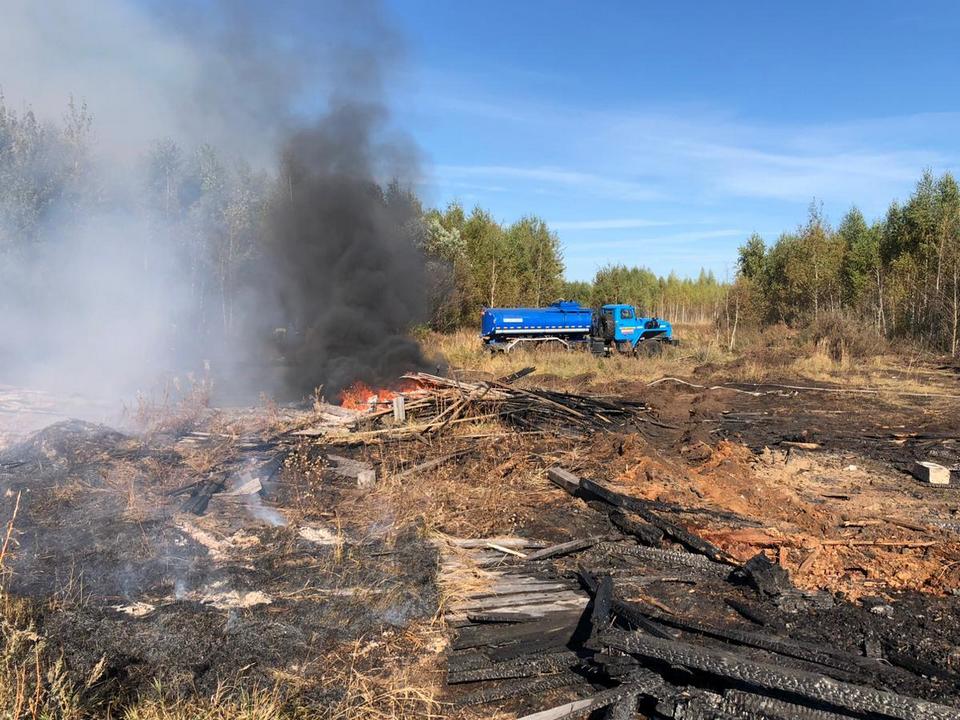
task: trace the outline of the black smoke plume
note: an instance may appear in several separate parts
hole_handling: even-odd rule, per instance
[[[403,372],[427,366],[419,345],[408,335],[411,327],[427,318],[425,263],[418,242],[422,231],[420,205],[403,185],[400,176],[412,177],[416,154],[406,142],[381,143],[379,136],[387,116],[383,107],[373,103],[347,102],[336,105],[313,126],[296,131],[284,142],[279,189],[268,218],[268,242],[275,265],[272,285],[289,324],[286,330],[286,390],[303,395],[322,385],[328,398],[358,380],[378,386],[395,382]],[[384,188],[377,180],[385,160],[396,175]]]
[[[153,389],[162,378],[212,379],[216,402],[246,402],[265,392],[300,397],[322,384],[328,397],[355,380],[385,384],[424,361],[407,331],[425,318],[424,264],[417,243],[421,226],[418,202],[407,191],[418,179],[417,151],[390,123],[388,89],[402,76],[404,48],[380,0],[280,0],[254,5],[217,0],[207,3],[145,3],[134,0],[99,0],[84,4],[55,1],[57,23],[50,24],[50,8],[25,0],[5,2],[0,29],[0,382],[84,394],[111,402]],[[58,116],[73,95],[63,127],[44,119]],[[284,332],[280,363],[274,342]]]

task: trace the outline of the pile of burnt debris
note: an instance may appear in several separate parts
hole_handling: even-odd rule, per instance
[[[480,433],[457,432],[456,440],[470,442],[511,434],[552,434],[576,440],[604,431],[638,431],[644,428],[672,428],[658,419],[655,410],[643,401],[514,386],[516,382],[536,370],[529,366],[504,378],[473,383],[422,373],[403,376],[407,388],[384,401],[373,395],[361,411],[325,404],[303,420],[269,436],[237,438],[233,446],[238,452],[208,470],[203,478],[172,490],[170,494],[185,496],[181,509],[203,515],[212,497],[228,488],[228,478],[235,478],[240,468],[248,480],[247,491],[270,496],[276,475],[290,451],[308,441],[330,465],[355,478],[361,486],[374,484],[377,470],[370,464],[322,451],[327,446],[356,447],[394,442],[418,443],[450,433],[462,425],[482,427]],[[404,470],[400,476],[433,468],[469,453],[470,447],[431,458],[426,462]],[[182,441],[206,444],[212,439],[207,433],[189,433]],[[484,421],[500,421],[507,427],[500,429],[482,428]]]
[[[931,635],[957,636],[957,625],[946,597],[941,616],[932,597],[915,608],[905,599],[894,606],[876,597],[855,605],[824,591],[812,592],[795,589],[786,571],[762,553],[742,564],[679,523],[686,513],[722,514],[728,523],[738,519],[722,511],[681,507],[623,495],[598,482],[556,468],[548,473],[555,485],[587,502],[597,534],[552,546],[518,538],[455,541],[456,554],[447,553],[443,573],[454,574],[463,567],[463,552],[470,552],[474,567],[481,568],[487,583],[446,607],[448,625],[455,629],[447,670],[451,702],[463,706],[511,703],[510,709],[530,720],[553,720],[571,717],[725,719],[960,718],[960,677],[951,669],[958,658],[920,650]]]
[[[472,383],[423,373],[404,375],[405,391],[393,394],[388,408],[379,409],[376,397],[372,399],[371,411],[361,414],[352,425],[350,437],[336,438],[325,428],[302,428],[297,435],[325,435],[327,441],[349,444],[430,437],[464,423],[475,424],[484,421],[499,421],[518,431],[533,432],[551,431],[577,437],[604,430],[637,430],[645,425],[662,426],[651,407],[642,401],[557,391],[548,389],[519,387],[514,384],[534,371],[532,366],[502,378]]]

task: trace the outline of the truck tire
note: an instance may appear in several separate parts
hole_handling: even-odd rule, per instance
[[[660,341],[652,339],[647,339],[639,341],[635,348],[634,352],[637,357],[657,357],[662,355],[663,349]]]

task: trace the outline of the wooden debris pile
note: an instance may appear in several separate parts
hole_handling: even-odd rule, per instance
[[[402,392],[402,410],[398,412],[398,403],[391,402],[390,407],[358,416],[353,426],[352,441],[389,437],[400,438],[435,435],[457,424],[499,420],[519,430],[528,432],[559,431],[582,435],[605,430],[639,429],[644,425],[664,426],[655,416],[652,407],[641,401],[592,396],[535,388],[516,387],[513,383],[530,372],[533,368],[493,381],[470,383],[424,373],[405,375],[402,379],[416,388]]]
[[[493,580],[447,609],[448,624],[455,628],[448,673],[451,700],[456,704],[494,707],[505,702],[547,709],[523,716],[528,720],[554,720],[573,717],[710,719],[839,720],[857,718],[960,718],[960,710],[939,701],[956,702],[957,674],[905,657],[878,640],[872,629],[889,620],[875,610],[836,606],[832,594],[796,590],[784,570],[761,554],[742,565],[668,515],[680,515],[681,508],[622,495],[603,484],[554,468],[550,480],[609,519],[609,534],[549,546],[521,539],[461,541]],[[832,640],[847,629],[828,627],[835,609],[848,625],[851,612],[858,612],[865,631],[862,653]],[[811,625],[824,624],[822,642],[811,641]]]

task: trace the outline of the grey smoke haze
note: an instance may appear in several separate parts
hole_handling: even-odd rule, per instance
[[[405,336],[410,325],[425,318],[423,263],[417,248],[419,208],[406,192],[379,190],[394,177],[401,188],[419,179],[415,145],[391,127],[384,92],[402,56],[402,42],[388,27],[378,2],[271,3],[269,13],[253,17],[236,3],[158,4],[152,11],[134,0],[98,0],[83,3],[11,1],[5,2],[0,30],[0,86],[8,109],[57,121],[71,96],[85,103],[93,117],[89,171],[75,198],[55,197],[39,212],[37,242],[25,249],[17,247],[18,224],[0,211],[0,380],[115,397],[151,387],[161,375],[198,370],[210,359],[218,383],[244,378],[244,390],[304,393],[321,384],[331,393],[353,381],[384,382],[423,362],[418,346]],[[213,277],[195,271],[197,240],[178,225],[160,228],[136,194],[144,181],[144,160],[154,143],[168,137],[186,151],[209,143],[231,167],[240,158],[271,188],[264,225],[257,227],[257,254],[235,280],[227,331],[211,332]],[[287,327],[282,385],[272,384],[270,332]],[[42,158],[29,158],[25,167],[30,174],[43,172]]]

